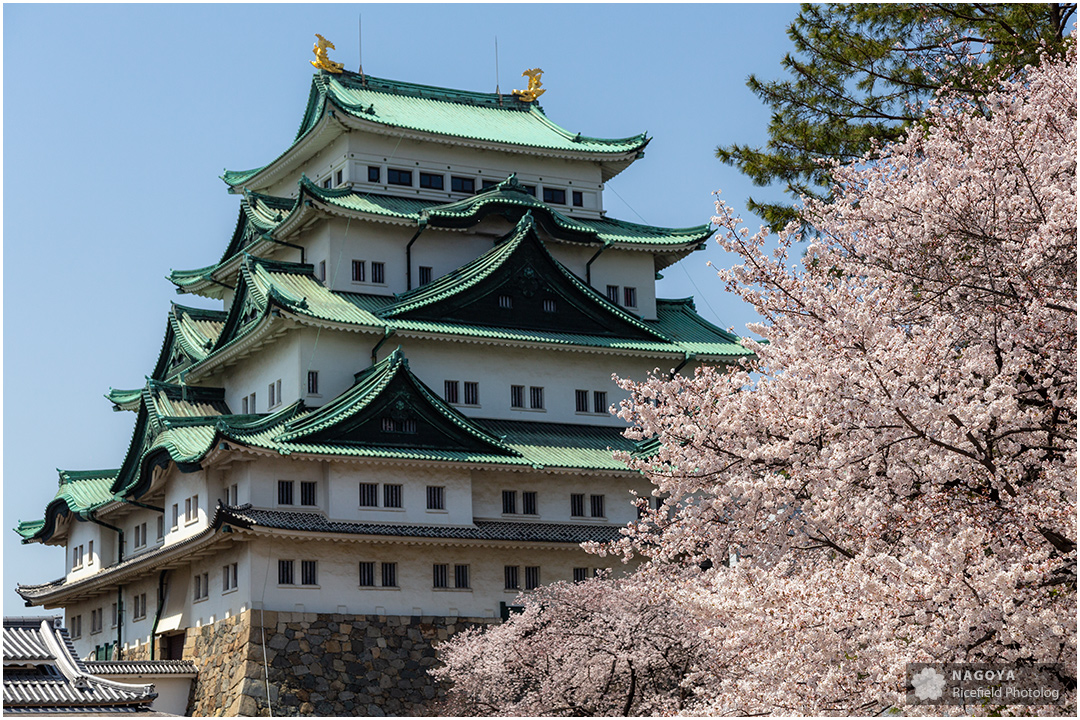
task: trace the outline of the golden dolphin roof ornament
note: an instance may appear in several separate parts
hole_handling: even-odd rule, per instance
[[[528,77],[529,81],[526,90],[513,90],[513,95],[524,102],[534,102],[538,97],[547,91],[541,88],[542,83],[541,78],[543,70],[539,68],[525,70],[522,74],[523,77]]]
[[[315,33],[318,40],[313,47],[313,51],[316,56],[316,60],[310,62],[317,69],[333,73],[341,73],[343,70],[343,64],[329,60],[327,49],[336,49],[333,43],[324,38],[321,34]]]

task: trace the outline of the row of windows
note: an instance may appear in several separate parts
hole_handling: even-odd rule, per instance
[[[267,407],[268,411],[281,404],[285,400],[282,391],[282,380],[278,379],[268,384],[267,392],[268,398]],[[256,404],[257,394],[253,392],[241,398],[241,414],[257,414]],[[307,394],[312,395],[319,395],[319,382],[318,371],[310,370],[307,374]]]
[[[299,505],[304,506],[317,506],[317,489],[318,483],[314,481],[300,481]],[[290,480],[278,480],[278,505],[296,505],[295,482]]]
[[[446,190],[446,178],[445,174],[422,171],[416,171],[417,185],[421,189]],[[414,188],[414,170],[387,167],[386,178],[387,184]],[[456,175],[450,175],[450,192],[472,194],[477,191],[476,178]],[[567,191],[563,188],[545,186],[542,191],[543,201],[550,204],[567,204]],[[382,171],[381,166],[368,166],[368,182],[381,183]],[[575,190],[570,195],[573,207],[584,207],[584,192]],[[495,180],[481,180],[481,190],[486,190],[498,184]],[[530,195],[536,197],[536,186],[522,184],[521,188]],[[342,173],[338,171],[337,184],[342,184]],[[324,187],[330,187],[330,177],[324,181]]]
[[[636,287],[625,286],[621,288],[622,290],[621,297],[623,307],[636,308],[637,304]],[[606,285],[606,296],[613,304],[620,304],[620,286],[616,285]]]
[[[368,283],[368,261],[355,259],[352,262],[352,281],[358,283]],[[386,284],[385,263],[376,261],[370,261],[370,283],[375,284]],[[325,268],[321,271],[325,274]]]
[[[182,519],[185,525],[193,524],[198,518],[199,505],[199,496],[196,494],[184,500],[184,510],[181,516],[179,502],[172,505],[172,520],[171,529],[176,530],[179,526]]]
[[[530,515],[538,515],[537,492],[533,491],[523,491],[521,494],[521,514]],[[502,510],[503,514],[518,514],[518,492],[511,490],[504,490],[502,493]]]
[[[398,588],[398,562],[359,561],[358,566],[358,586],[364,588],[382,587],[387,588]],[[300,576],[296,575],[297,561],[292,559],[281,559],[278,563],[278,584],[288,586],[318,586],[318,560],[299,560]],[[470,564],[434,563],[432,567],[432,589],[471,589]],[[531,590],[541,586],[541,568],[537,566],[522,566],[509,565],[504,567],[504,590]],[[574,582],[583,582],[596,572],[585,568],[573,568],[573,578]]]

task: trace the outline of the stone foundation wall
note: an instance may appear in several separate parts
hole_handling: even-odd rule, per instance
[[[422,714],[424,706],[445,696],[445,690],[428,677],[427,670],[437,662],[435,648],[442,641],[470,626],[498,622],[490,618],[464,618],[293,613],[254,610],[196,629],[187,629],[183,658],[194,661],[200,670],[188,714],[195,715],[269,715],[266,677],[269,681],[269,699],[275,716],[373,716]],[[262,640],[265,631],[265,666]]]

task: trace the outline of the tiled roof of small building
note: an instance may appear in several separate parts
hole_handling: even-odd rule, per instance
[[[193,662],[182,660],[159,660],[155,661],[85,661],[85,665],[88,671],[96,675],[147,675],[151,674],[166,675],[196,675],[198,671]]]
[[[119,683],[94,676],[76,655],[66,630],[60,626],[60,618],[4,618],[3,629],[4,667],[3,678],[3,710],[5,715],[54,714],[109,714],[148,713],[150,704],[157,696],[152,685],[134,685]]]

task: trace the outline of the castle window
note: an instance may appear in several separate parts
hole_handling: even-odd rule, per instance
[[[578,207],[583,207],[583,193],[580,191],[572,191],[572,202],[573,206]]]
[[[594,391],[593,395],[594,405],[594,412],[598,414],[604,414],[608,412],[607,393],[603,391]]]
[[[385,416],[382,420],[382,432],[404,434],[417,434],[417,425],[415,419],[405,419],[401,420]]]
[[[94,541],[90,540],[87,545],[86,565],[91,567],[94,563]]]
[[[601,518],[605,516],[604,499],[604,495],[590,495],[590,513],[593,518]]]
[[[360,507],[377,507],[378,483],[359,483],[359,503]]]
[[[454,572],[455,588],[460,589],[467,589],[470,587],[469,580],[469,565],[460,565],[455,565]]]
[[[448,588],[448,564],[433,564],[433,588]]]
[[[584,413],[588,412],[589,406],[589,391],[579,389],[575,391],[575,410],[579,413]]]
[[[209,596],[209,580],[208,573],[197,574],[197,572],[194,576],[194,601],[199,601],[207,599]]]
[[[72,638],[80,638],[82,635],[82,628],[81,615],[76,615],[70,619],[69,627],[70,633]]]
[[[385,562],[381,564],[381,581],[383,587],[397,587],[397,563],[389,563]]]
[[[147,527],[145,522],[134,526],[134,545],[136,549],[145,547],[147,543]]]
[[[301,562],[301,584],[311,586],[318,585],[317,576],[317,561],[311,560],[305,560]]]
[[[301,481],[300,486],[300,506],[317,506],[317,482],[313,481]]]
[[[530,409],[540,410],[544,409],[544,387],[531,386],[530,389]]]
[[[343,184],[343,170],[340,169],[336,171],[335,178],[335,183],[338,187]]]
[[[375,284],[385,284],[385,263],[373,261],[371,264],[371,282]]]
[[[440,174],[436,174],[421,172],[419,174],[419,186],[422,188],[440,190],[444,189],[444,176]]]
[[[384,507],[389,508],[402,508],[402,484],[385,484],[383,487],[384,503]]]
[[[362,260],[352,260],[352,282],[366,282],[366,263]]]
[[[326,282],[326,260],[320,260],[318,267],[318,276],[321,282]]]
[[[242,414],[249,414],[249,405],[248,398],[246,395],[242,400]]]
[[[252,392],[248,397],[248,406],[251,415],[257,413],[256,404],[256,393]]]
[[[585,515],[584,504],[584,494],[575,494],[570,495],[571,501],[571,511],[570,513],[572,517],[584,517]]]
[[[637,308],[636,288],[632,287],[623,287],[624,301],[624,306],[631,308]]]
[[[445,487],[441,486],[427,486],[427,510],[445,510]]]
[[[584,582],[588,580],[589,574],[589,568],[584,568],[574,567],[573,570],[573,580],[575,583]]]
[[[516,491],[510,491],[504,490],[502,493],[502,510],[503,514],[517,514],[517,495]]]
[[[279,560],[278,569],[278,585],[295,585],[294,574],[294,560]]]
[[[359,580],[358,585],[361,587],[375,587],[375,562],[363,561],[359,563]]]
[[[530,195],[534,197],[536,196],[536,186],[532,185],[520,185],[521,190]]]
[[[228,487],[227,492],[227,504],[234,506],[236,506],[239,504],[238,499],[238,484],[234,483]]]
[[[522,492],[522,512],[526,515],[537,515],[537,492],[533,491]]]
[[[223,593],[232,591],[238,589],[238,563],[233,563],[223,566],[222,583],[222,589]]]
[[[508,590],[516,590],[520,588],[519,579],[519,568],[516,566],[504,566],[504,588]]]
[[[179,503],[174,503],[172,507],[172,520],[171,529],[176,530],[179,526]]]
[[[543,201],[546,203],[561,204],[566,205],[566,193],[565,189],[557,188],[551,188],[545,187],[543,190]]]
[[[473,178],[469,178],[457,176],[451,176],[451,189],[454,192],[469,193],[475,193],[475,181]]]
[[[118,603],[113,602],[111,606],[111,627],[116,627],[118,623],[119,618],[119,614]]]
[[[381,180],[381,168],[377,166],[368,166],[368,181],[370,182],[379,183]]]
[[[557,305],[555,300],[549,298],[543,300],[543,311],[547,313],[555,313],[557,309]]]
[[[418,270],[419,276],[419,285],[422,286],[432,283],[432,272],[433,268],[430,266],[419,266]]]
[[[322,186],[324,189],[328,189],[332,186],[332,181],[330,177],[329,176],[323,181]]]
[[[164,516],[159,516],[156,520],[156,540],[158,541],[163,540],[164,536]]]
[[[498,298],[499,307],[502,309],[512,309],[513,305],[513,300],[511,296],[507,295],[500,295]]]
[[[388,184],[412,187],[412,170],[405,170],[390,168],[387,171],[387,180]]]
[[[615,285],[606,285],[606,295],[609,300],[613,303],[618,303],[619,299],[619,286]]]
[[[145,619],[147,608],[147,598],[146,593],[141,593],[133,596],[133,619],[136,621]]]
[[[280,379],[268,384],[268,408],[273,408],[282,402],[281,394],[281,381]]]
[[[444,398],[448,403],[455,404],[459,404],[459,393],[460,383],[456,380],[446,380],[444,383]]]
[[[478,382],[465,381],[464,384],[464,405],[479,405]]]
[[[294,505],[294,483],[290,480],[278,480],[278,505]]]
[[[307,393],[310,395],[319,395],[318,375],[318,371],[312,370],[307,372]]]
[[[82,567],[83,563],[83,557],[84,547],[80,545],[73,548],[72,553],[72,570],[77,569]]]
[[[512,408],[525,408],[524,395],[524,386],[516,385],[512,385],[510,389],[511,391],[511,401],[510,403]]]
[[[103,608],[97,608],[99,609],[92,610],[90,616],[91,619],[90,624],[91,625],[90,630],[91,634],[95,634],[101,632],[103,628]]]
[[[540,566],[527,566],[525,569],[525,590],[532,590],[540,586]]]

